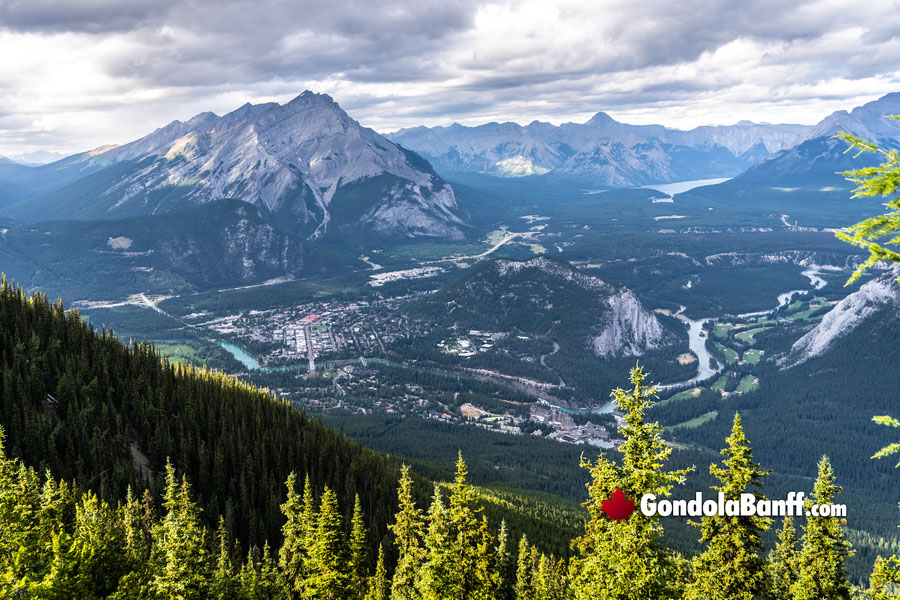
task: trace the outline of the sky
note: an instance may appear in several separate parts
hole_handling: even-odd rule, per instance
[[[383,132],[416,125],[479,124],[492,121],[584,122],[599,110],[630,124],[656,123],[684,129],[703,124],[728,124],[743,120],[813,124],[837,109],[848,109],[900,88],[900,3],[896,0],[747,1],[721,0],[546,0],[511,2],[424,0],[214,0],[0,0],[0,156],[40,150],[68,153],[133,140],[174,119],[184,120],[204,110],[223,114],[247,102],[287,101],[307,89],[329,94],[360,123]]]

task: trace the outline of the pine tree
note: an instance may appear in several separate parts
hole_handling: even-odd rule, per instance
[[[336,494],[326,486],[322,494],[314,543],[310,552],[309,563],[309,582],[307,586],[307,597],[311,600],[345,600],[352,597],[354,591],[350,571],[349,553],[343,530]]]
[[[424,559],[417,584],[420,595],[423,600],[438,600],[451,597],[453,593],[450,578],[453,558],[450,534],[450,525],[447,510],[443,502],[439,486],[435,484],[433,497],[427,517],[428,527],[424,542]]]
[[[759,536],[770,527],[771,520],[765,517],[736,515],[732,516],[706,516],[700,523],[701,541],[708,546],[703,553],[693,559],[693,579],[686,588],[685,600],[705,600],[711,598],[725,598],[737,600],[751,600],[759,595],[764,588],[766,579],[765,562],[762,556],[763,546]],[[731,435],[727,439],[728,447],[720,452],[726,457],[723,468],[712,463],[710,473],[722,483],[712,489],[724,494],[725,501],[739,501],[743,493],[753,493],[758,500],[764,498],[758,490],[762,487],[762,477],[766,475],[752,459],[752,451],[743,431],[740,416],[735,414]]]
[[[357,597],[361,599],[365,594],[369,575],[368,550],[361,504],[357,493],[354,503],[354,509],[351,521],[350,554],[350,562],[352,583]]]
[[[792,588],[793,600],[826,600],[849,599],[850,591],[845,572],[845,559],[853,554],[849,543],[844,540],[842,525],[838,517],[822,517],[808,516],[802,542],[802,548],[799,558],[799,576]],[[814,486],[813,501],[806,500],[806,509],[809,510],[813,502],[818,505],[831,504],[837,494],[842,491],[840,487],[835,485],[835,476],[827,456],[823,456],[818,465],[818,475]]]
[[[449,501],[448,515],[451,534],[451,561],[448,575],[450,596],[459,600],[469,600],[474,597],[478,582],[477,574],[479,529],[475,504],[475,492],[467,482],[467,468],[460,452],[458,456],[456,473]]]
[[[479,531],[479,539],[476,551],[476,566],[475,589],[472,597],[482,600],[497,600],[502,583],[502,577],[497,564],[497,555],[493,537],[489,532],[487,516],[482,515]]]
[[[163,505],[167,512],[156,529],[153,561],[157,570],[152,583],[157,593],[165,597],[187,600],[208,598],[210,569],[205,528],[200,524],[199,509],[190,498],[190,487],[185,477],[179,485],[175,477],[175,470],[170,461],[166,463],[166,486]]]
[[[868,593],[872,600],[890,600],[900,598],[900,557],[895,555],[889,558],[877,557],[870,578],[870,585]]]
[[[645,422],[645,414],[656,391],[643,384],[646,377],[639,366],[631,370],[632,391],[614,390],[614,398],[619,409],[625,412],[625,424],[620,430],[626,441],[618,448],[622,455],[621,466],[602,456],[594,464],[583,460],[582,465],[590,470],[589,498],[585,505],[590,516],[584,534],[573,543],[578,555],[570,561],[570,583],[575,600],[652,598],[661,599],[680,596],[680,571],[673,556],[658,543],[663,528],[657,517],[647,517],[636,511],[626,520],[612,522],[602,510],[602,501],[610,499],[615,489],[620,489],[627,499],[639,500],[644,493],[652,493],[659,497],[668,495],[674,484],[682,482],[689,469],[664,472],[663,467],[671,452],[660,436],[662,429],[657,422]]]
[[[797,537],[792,517],[785,517],[782,526],[778,534],[778,541],[770,559],[769,567],[770,595],[773,600],[792,600],[791,588],[799,576],[799,552],[797,546]]]
[[[72,537],[68,560],[74,565],[74,574],[73,583],[82,591],[81,596],[86,597],[88,593],[101,597],[107,596],[116,590],[119,578],[128,572],[128,564],[125,552],[124,532],[115,512],[105,501],[101,500],[91,491],[86,491],[76,507],[75,526]]]
[[[365,600],[389,600],[390,596],[390,586],[384,561],[384,550],[383,545],[379,545],[379,551],[374,575],[368,579],[368,588],[365,596]]]
[[[498,592],[497,597],[502,600],[509,600],[512,590],[512,586],[510,574],[510,561],[509,538],[506,521],[502,519],[500,530],[497,536],[496,561],[496,570],[499,581]]]
[[[300,598],[304,590],[303,586],[305,581],[308,543],[308,526],[306,522],[307,518],[300,497],[295,491],[296,475],[292,471],[285,483],[287,490],[286,501],[280,507],[281,511],[285,518],[285,523],[282,529],[283,539],[278,561],[281,584],[287,597],[296,599]],[[307,489],[309,488],[307,477]]]
[[[212,598],[218,600],[227,600],[235,598],[236,591],[234,567],[232,561],[231,551],[232,551],[225,525],[224,517],[220,516],[219,524],[217,529],[216,536],[218,551],[215,568],[213,573]]]
[[[535,566],[532,562],[532,553],[526,536],[524,534],[520,539],[517,557],[516,582],[514,588],[514,598],[517,600],[535,600],[534,576]]]
[[[273,558],[271,549],[268,542],[265,542],[259,568],[259,573],[257,589],[257,597],[261,600],[279,600],[284,597],[281,593],[278,583],[278,569],[277,564]]]
[[[398,492],[398,509],[394,524],[389,526],[394,535],[395,543],[399,554],[391,585],[391,600],[417,600],[420,596],[416,586],[416,582],[423,558],[421,540],[424,527],[421,508],[416,508],[412,490],[413,482],[407,465],[402,466]]]

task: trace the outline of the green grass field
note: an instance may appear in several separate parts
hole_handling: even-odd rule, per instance
[[[711,387],[711,390],[720,392],[725,389],[727,382],[727,376],[721,376],[715,381]]]
[[[738,359],[738,353],[734,350],[721,344],[716,344],[720,352],[724,354],[727,364],[730,365],[736,363]]]
[[[665,429],[686,428],[695,428],[717,417],[718,411],[711,411],[704,414],[679,424],[667,428]]]
[[[758,364],[764,352],[761,350],[755,349],[751,349],[743,352],[743,360],[750,364],[754,365]]]
[[[713,333],[717,338],[727,339],[729,333],[733,326],[732,324],[728,323],[715,323]]]
[[[741,379],[738,389],[740,393],[744,394],[754,390],[758,388],[759,384],[758,378],[752,375],[747,375]]]
[[[749,344],[754,344],[754,335],[762,332],[772,328],[770,327],[758,327],[756,328],[747,330],[742,332],[735,335],[735,338],[744,343]]]

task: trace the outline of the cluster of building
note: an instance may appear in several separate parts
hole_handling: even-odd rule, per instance
[[[465,358],[469,358],[476,355],[479,352],[488,352],[494,348],[495,342],[508,336],[509,334],[505,332],[496,333],[477,330],[469,330],[467,337],[460,337],[454,340],[441,340],[437,345],[443,352]]]
[[[556,407],[541,402],[531,407],[530,419],[536,423],[550,427],[554,431],[547,436],[562,442],[579,444],[584,443],[607,449],[612,448],[621,443],[621,439],[613,439],[608,429],[602,425],[594,424],[589,421],[582,425],[578,425],[570,414]],[[623,415],[614,410],[613,415],[618,423]]]
[[[320,356],[331,359],[384,354],[385,346],[399,339],[419,334],[419,325],[410,323],[398,315],[398,305],[408,297],[369,302],[365,301],[353,302],[326,301],[303,304],[288,308],[265,311],[249,311],[203,320],[206,315],[198,313],[185,317],[193,326],[206,328],[235,343],[250,342],[255,354],[266,361],[277,359],[279,363],[295,361],[309,362],[311,369]]]

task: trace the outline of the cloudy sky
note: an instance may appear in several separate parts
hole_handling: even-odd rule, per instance
[[[248,101],[286,101],[306,89],[329,93],[362,124],[384,131],[421,124],[480,123],[496,120],[584,121],[600,109],[627,123],[657,123],[682,128],[741,120],[814,123],[834,110],[853,107],[900,88],[900,3],[896,0],[751,1],[717,0],[544,0],[513,2],[421,0],[1,0],[0,15],[0,154],[12,155],[38,149],[71,152],[134,139],[167,122],[208,110],[222,114]]]

